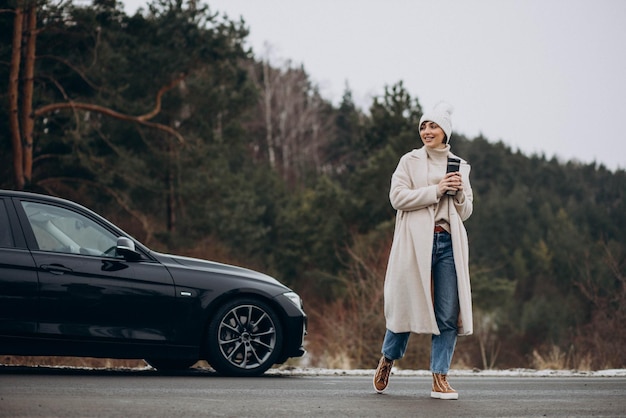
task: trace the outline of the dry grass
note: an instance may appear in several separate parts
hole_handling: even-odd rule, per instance
[[[50,367],[66,367],[85,368],[108,369],[135,369],[148,367],[146,363],[142,360],[126,359],[93,358],[91,357],[64,357],[60,356],[56,357],[38,356],[5,356],[0,357],[0,364],[6,365]]]
[[[542,370],[548,369],[553,370],[570,370],[570,369],[587,371],[592,370],[592,355],[588,352],[581,356],[576,355],[573,349],[568,352],[563,352],[558,346],[554,345],[543,351],[537,349],[533,350],[531,368]]]

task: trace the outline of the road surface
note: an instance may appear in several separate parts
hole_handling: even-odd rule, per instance
[[[373,392],[370,376],[296,376],[272,375],[255,378],[234,378],[220,377],[210,371],[192,371],[175,374],[163,374],[152,370],[132,371],[109,371],[0,366],[0,417],[184,417],[207,416],[234,417],[427,417],[585,417],[594,416],[611,417],[626,416],[626,377],[457,377],[450,380],[461,395],[457,402],[430,399],[430,378],[425,376],[392,376],[388,390],[383,395]]]

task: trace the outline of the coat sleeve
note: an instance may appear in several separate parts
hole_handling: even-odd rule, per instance
[[[392,176],[389,196],[391,204],[394,209],[404,211],[412,211],[424,208],[432,205],[438,202],[437,191],[437,185],[417,187],[412,180],[411,174],[416,172],[417,168],[410,163],[409,159],[404,156],[400,161],[395,171]],[[426,184],[426,178],[423,183]]]
[[[457,193],[453,200],[454,205],[461,220],[464,221],[468,219],[471,215],[473,211],[473,194],[469,177],[470,172],[471,168],[470,168],[469,164],[462,164],[463,184],[463,193]]]

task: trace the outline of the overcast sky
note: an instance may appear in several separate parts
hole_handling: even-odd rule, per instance
[[[231,20],[244,19],[250,30],[248,41],[258,58],[269,57],[275,64],[289,60],[296,65],[302,64],[325,98],[339,103],[347,82],[357,104],[366,111],[373,97],[384,93],[384,88],[402,80],[407,90],[427,110],[443,99],[454,105],[453,130],[472,138],[482,133],[491,142],[500,141],[527,154],[541,153],[564,161],[574,159],[587,163],[595,161],[611,169],[626,168],[626,86],[626,0],[208,0],[211,10],[228,14]],[[123,0],[127,13],[131,14],[149,0]]]

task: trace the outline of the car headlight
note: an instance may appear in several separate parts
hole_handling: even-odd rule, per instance
[[[297,306],[297,307],[301,309],[302,307],[302,302],[300,296],[294,292],[287,292],[282,295],[284,296]]]

